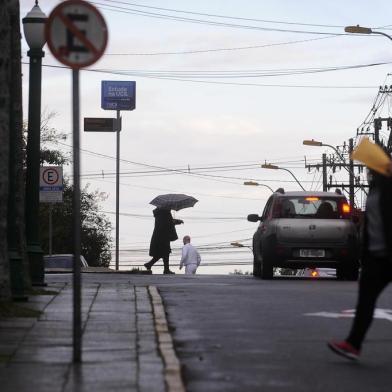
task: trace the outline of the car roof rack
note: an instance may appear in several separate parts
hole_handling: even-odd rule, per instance
[[[285,193],[284,188],[280,188],[282,187],[278,188],[275,192],[276,193],[280,193],[284,194]]]

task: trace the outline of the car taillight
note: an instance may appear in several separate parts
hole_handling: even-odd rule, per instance
[[[342,213],[345,214],[349,214],[351,209],[350,210],[350,205],[346,203],[343,203],[341,209],[342,207]]]
[[[312,275],[310,276],[314,278],[319,276],[319,272],[318,274],[317,270],[312,270],[310,274]]]

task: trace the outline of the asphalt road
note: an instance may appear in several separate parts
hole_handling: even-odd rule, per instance
[[[341,282],[331,279],[318,280],[302,279],[275,279],[271,281],[264,281],[248,276],[162,276],[100,275],[99,279],[123,279],[138,285],[157,285],[163,298],[178,356],[184,367],[184,377],[188,392],[231,391],[288,391],[331,392],[391,391],[392,353],[392,284],[378,302],[378,308],[389,309],[390,313],[382,313],[372,326],[359,363],[352,363],[333,354],[326,348],[326,341],[332,338],[343,338],[348,331],[352,320],[350,312],[343,312],[355,308],[357,284],[353,282]],[[85,274],[82,279],[97,280],[96,274]]]

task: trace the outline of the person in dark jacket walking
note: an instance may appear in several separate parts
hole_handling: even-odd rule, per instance
[[[150,271],[152,266],[160,259],[163,258],[164,268],[164,274],[174,274],[169,267],[169,256],[171,252],[170,242],[178,239],[177,233],[175,227],[175,225],[183,223],[183,220],[173,219],[173,218],[169,209],[157,208],[153,210],[155,222],[154,228],[151,240],[149,254],[152,258],[149,262],[144,264],[145,268]]]
[[[385,176],[369,170],[368,178],[369,186],[369,193],[367,198],[363,232],[363,237],[359,291],[355,316],[350,332],[345,340],[328,342],[329,348],[336,353],[354,361],[359,358],[363,341],[372,322],[377,299],[382,292],[392,280],[392,176]]]

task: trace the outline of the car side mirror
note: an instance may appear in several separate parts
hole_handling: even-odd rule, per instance
[[[262,220],[262,218],[256,214],[250,214],[247,216],[247,220],[251,222],[257,222]]]

